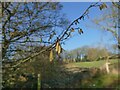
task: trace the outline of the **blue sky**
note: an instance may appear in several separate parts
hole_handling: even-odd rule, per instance
[[[95,27],[95,26],[96,25],[91,23],[91,19],[93,19],[95,17],[100,16],[103,12],[104,11],[100,11],[99,8],[91,8],[90,11],[89,18],[90,16],[89,20],[86,16],[85,20],[80,22],[80,27],[83,29],[84,33],[85,34],[81,35],[75,33],[73,37],[65,42],[65,46],[64,44],[63,47],[65,50],[70,50],[80,47],[87,45],[90,46],[94,46],[101,45],[106,46],[111,44],[114,43],[114,40],[110,40],[112,39],[111,33],[106,33],[100,32],[102,31],[98,29],[100,28],[92,28]],[[82,2],[63,2],[61,3],[63,6],[62,12],[65,13],[67,18],[71,21],[72,21],[79,17],[91,3],[92,2],[87,3],[89,2],[84,3]]]

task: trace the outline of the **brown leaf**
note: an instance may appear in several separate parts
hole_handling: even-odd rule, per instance
[[[75,31],[74,28],[71,28],[71,32],[74,32]]]
[[[100,5],[99,8],[101,10],[105,9],[106,7],[107,9],[107,5],[104,3]]]
[[[83,34],[83,30],[81,29],[79,29],[78,32],[79,34]]]

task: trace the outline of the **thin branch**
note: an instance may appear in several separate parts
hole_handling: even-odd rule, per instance
[[[77,21],[82,19],[83,18],[87,15],[86,13],[88,12],[90,8],[100,6],[96,4],[98,4],[98,2],[96,2],[96,3],[89,6],[81,16],[76,19],[71,23],[63,34],[60,38],[59,40],[60,40],[64,41],[62,39],[64,38],[64,40],[68,38],[67,36],[65,39],[64,37],[69,30],[73,24]]]
[[[113,5],[119,9],[120,9],[120,5],[118,4],[116,3],[118,2],[112,2]]]

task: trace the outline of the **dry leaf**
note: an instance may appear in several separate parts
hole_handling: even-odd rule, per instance
[[[71,28],[71,32],[74,32],[75,31],[74,28]]]

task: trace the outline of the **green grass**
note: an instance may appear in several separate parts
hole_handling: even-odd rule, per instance
[[[81,87],[85,87],[94,88],[105,88],[109,87],[118,88],[119,87],[118,82],[118,75],[110,74],[102,74],[104,75],[100,75],[95,78],[84,79],[83,78]]]
[[[69,63],[69,66],[79,67],[82,68],[90,68],[95,67],[93,68],[98,68],[105,64],[106,61],[104,60],[100,60],[102,61],[98,61],[86,62],[79,62],[73,63]],[[118,63],[118,59],[111,59],[113,60],[109,60],[111,64]]]

